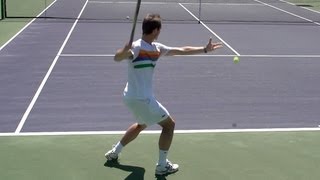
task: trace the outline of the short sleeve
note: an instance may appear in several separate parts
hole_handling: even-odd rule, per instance
[[[131,51],[132,55],[132,59],[130,60],[137,58],[138,55],[140,50],[140,46],[135,43],[134,43],[130,51]]]
[[[160,51],[160,56],[164,56],[173,48],[160,43],[155,43],[155,44]]]

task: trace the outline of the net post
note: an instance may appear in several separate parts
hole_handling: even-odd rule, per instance
[[[199,0],[199,7],[198,18],[198,22],[200,25],[201,21],[201,17],[202,5],[202,0]]]
[[[7,18],[7,7],[6,4],[7,6],[7,1],[6,0],[2,0],[3,2],[3,18]]]
[[[1,14],[0,19],[4,19],[4,0],[0,0],[1,5],[0,3],[1,7]]]

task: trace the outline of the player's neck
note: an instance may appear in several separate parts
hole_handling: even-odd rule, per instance
[[[142,40],[143,40],[148,43],[151,44],[152,44],[152,43],[155,39],[153,36],[149,35],[144,35],[142,36]]]

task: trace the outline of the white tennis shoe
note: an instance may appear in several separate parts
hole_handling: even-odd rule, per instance
[[[119,154],[115,153],[114,149],[109,150],[106,154],[105,152],[105,155],[106,159],[109,161],[117,161],[118,159],[118,155]]]
[[[172,164],[169,160],[165,160],[167,161],[165,166],[161,166],[158,164],[157,164],[155,172],[155,175],[166,175],[174,173],[178,171],[179,169],[179,165],[177,164]]]

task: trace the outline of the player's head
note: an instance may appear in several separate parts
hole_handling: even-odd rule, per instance
[[[149,35],[153,33],[155,33],[155,31],[155,29],[157,33],[158,32],[160,32],[161,26],[161,18],[159,14],[149,14],[144,18],[142,26],[143,35]]]

